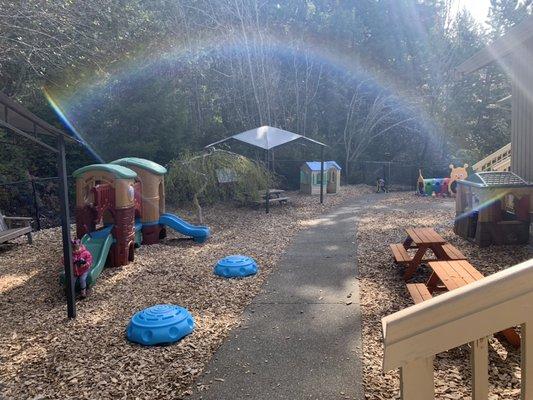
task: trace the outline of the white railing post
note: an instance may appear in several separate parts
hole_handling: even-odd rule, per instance
[[[532,400],[533,398],[533,347],[533,320],[521,325],[521,400]]]
[[[488,400],[488,342],[486,337],[474,341],[470,343],[471,348],[472,392],[472,400]]]
[[[430,400],[434,399],[434,367],[433,365],[434,357],[432,357],[417,359],[409,362],[404,366],[400,368],[401,400]]]

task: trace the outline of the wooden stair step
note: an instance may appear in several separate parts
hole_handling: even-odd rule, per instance
[[[407,289],[415,304],[417,304],[430,299],[433,297],[424,283],[414,283],[412,284],[407,284]]]
[[[400,264],[404,264],[408,263],[412,261],[412,258],[404,247],[403,244],[391,244],[390,247],[393,253],[394,258],[396,262]]]

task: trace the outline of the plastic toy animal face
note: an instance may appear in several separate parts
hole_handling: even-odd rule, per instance
[[[455,168],[453,164],[449,164],[451,165],[449,166],[451,170],[450,175],[451,180],[453,181],[458,180],[462,180],[467,178],[468,174],[466,169],[468,168],[468,164],[464,164],[464,166]]]

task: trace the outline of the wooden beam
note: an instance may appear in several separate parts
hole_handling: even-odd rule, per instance
[[[488,400],[488,341],[486,337],[471,342],[471,347],[472,391],[472,400]]]
[[[434,399],[434,372],[433,363],[434,357],[427,357],[429,358],[417,359],[412,361],[400,368],[401,398],[403,400],[429,400]]]
[[[533,320],[524,322],[521,327],[521,400],[529,400],[533,399]]]
[[[480,69],[494,61],[502,58],[524,46],[525,42],[533,37],[533,16],[529,16],[524,21],[510,29],[505,35],[497,39],[492,43],[476,53],[468,59],[456,67],[457,78]]]

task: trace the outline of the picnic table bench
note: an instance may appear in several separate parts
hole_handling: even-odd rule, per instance
[[[431,260],[423,257],[426,255],[427,250],[432,250],[438,260],[460,260],[466,258],[459,250],[452,245],[446,242],[446,240],[431,228],[406,228],[407,237],[403,243],[390,245],[396,263],[401,264],[406,266],[404,273],[404,278],[406,281],[411,278],[420,264]],[[415,255],[411,256],[408,252],[409,249],[416,249]]]
[[[484,278],[480,272],[466,260],[444,260],[442,261],[429,261],[428,264],[432,270],[432,274],[426,284],[420,283],[407,284],[407,288],[415,304],[425,301],[433,297],[433,293],[439,290],[450,291],[466,285]],[[514,328],[507,328],[500,333],[515,347],[520,347],[520,338]]]
[[[270,203],[275,202],[277,202],[281,204],[289,201],[289,197],[283,196],[282,195],[285,191],[281,189],[269,189],[268,194],[268,198]],[[255,202],[257,204],[263,204],[266,202],[267,194],[267,193],[264,189],[263,191],[259,191],[260,196],[263,199]]]

